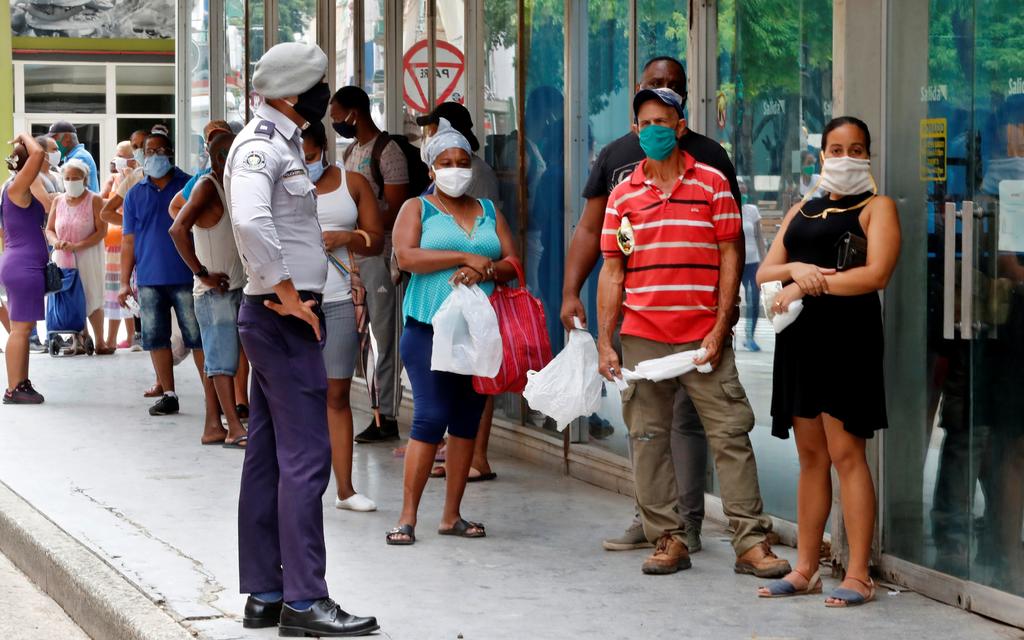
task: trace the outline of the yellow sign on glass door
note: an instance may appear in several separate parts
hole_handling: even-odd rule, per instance
[[[925,181],[945,181],[947,164],[947,121],[944,117],[934,119],[922,119],[920,125],[920,180]]]

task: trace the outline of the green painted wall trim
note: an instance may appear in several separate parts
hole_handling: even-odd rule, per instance
[[[10,11],[6,9],[0,12],[0,87],[13,88],[12,37],[11,32]],[[14,90],[0,92],[0,145],[1,157],[5,157],[10,153],[6,143],[13,138],[13,122]],[[6,181],[8,170],[3,162],[0,166],[0,176]]]
[[[175,53],[175,39],[114,39],[92,38],[38,37],[20,36],[11,38],[10,18],[8,14],[2,21],[6,26],[2,36],[9,43],[14,42],[7,47],[9,53],[10,49],[38,51],[42,50],[61,51],[114,51],[137,52],[160,52]]]

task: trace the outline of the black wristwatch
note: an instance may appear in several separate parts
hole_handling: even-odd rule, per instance
[[[209,271],[205,266],[201,265],[199,270],[194,274],[201,279],[209,276]]]

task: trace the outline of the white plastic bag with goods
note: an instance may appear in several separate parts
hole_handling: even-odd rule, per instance
[[[431,364],[431,370],[491,378],[498,374],[503,358],[502,341],[495,312],[486,294],[476,285],[469,287],[457,284],[435,315],[432,322],[434,331]]]
[[[598,354],[594,338],[586,331],[578,328],[570,332],[567,346],[540,371],[529,371],[523,395],[532,409],[539,411],[554,419],[560,432],[577,417],[589,416],[597,411],[600,406],[603,381],[598,371]],[[577,320],[577,327],[581,326]]]
[[[626,389],[629,381],[648,380],[656,382],[675,378],[695,370],[704,373],[710,373],[713,369],[709,362],[698,366],[693,360],[706,357],[706,350],[702,348],[695,350],[690,350],[655,359],[643,361],[637,364],[632,370],[626,369],[621,370],[622,376],[615,378],[616,386],[621,390]]]

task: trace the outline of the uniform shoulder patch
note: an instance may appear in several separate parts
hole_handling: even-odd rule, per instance
[[[267,136],[272,138],[276,130],[276,125],[272,121],[266,120],[262,120],[257,123],[254,133]]]
[[[247,152],[243,159],[244,167],[250,170],[257,171],[266,167],[267,161],[265,153],[257,150],[252,150]]]

